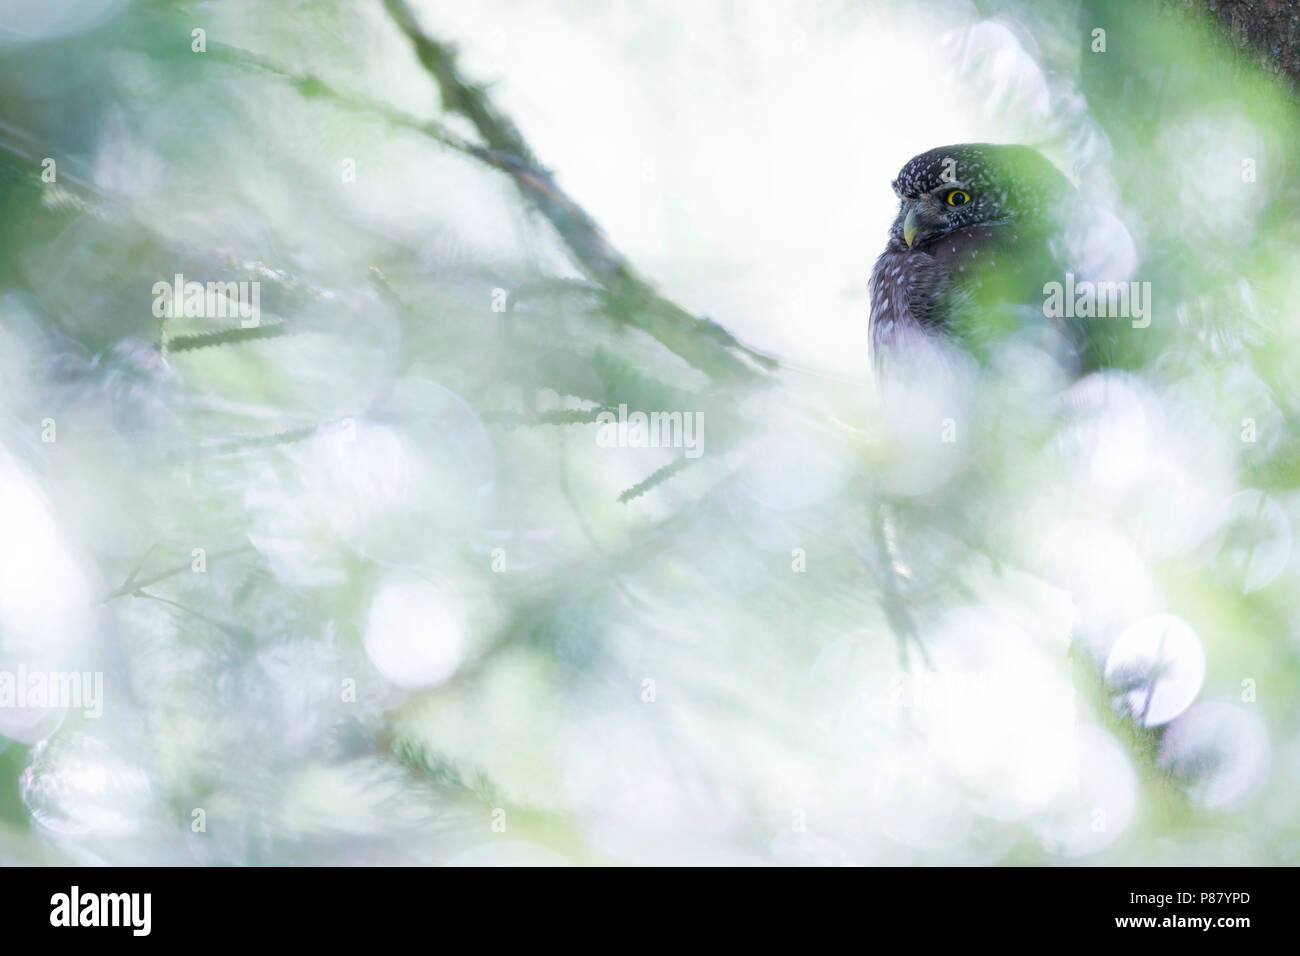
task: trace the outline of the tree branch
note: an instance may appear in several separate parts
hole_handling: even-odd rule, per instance
[[[480,159],[509,174],[522,194],[553,225],[575,262],[591,280],[601,285],[620,301],[614,311],[623,320],[645,330],[693,366],[717,379],[750,380],[757,371],[777,368],[776,361],[749,348],[708,317],[697,317],[659,294],[634,269],[623,254],[612,245],[592,217],[556,184],[550,173],[541,167],[518,127],[495,107],[486,88],[461,76],[453,47],[434,39],[420,27],[405,0],[383,0],[388,13],[410,41],[419,60],[438,85],[444,109],[469,119],[486,145],[465,147]]]

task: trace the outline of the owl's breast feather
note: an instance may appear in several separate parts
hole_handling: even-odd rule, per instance
[[[1017,239],[1013,225],[980,225],[938,237],[923,246],[912,248],[890,246],[877,260],[869,285],[873,341],[890,326],[911,324],[929,332],[942,332],[945,318],[942,304],[952,287],[965,281],[976,281],[976,269],[992,267],[999,251]]]

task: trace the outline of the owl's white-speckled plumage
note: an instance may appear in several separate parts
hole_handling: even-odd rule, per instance
[[[911,352],[915,345],[951,336],[951,314],[966,302],[1008,251],[1020,252],[1026,240],[1045,249],[1046,238],[1056,226],[1056,213],[1073,189],[1063,175],[1036,151],[1024,146],[969,144],[940,147],[919,155],[905,164],[893,186],[900,200],[900,211],[891,228],[889,244],[876,262],[870,281],[870,342],[877,371],[888,358]],[[903,227],[909,211],[914,215],[916,232],[908,242]],[[961,205],[952,205],[944,198],[957,190],[966,197]]]

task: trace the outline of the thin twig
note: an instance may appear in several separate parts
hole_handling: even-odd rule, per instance
[[[872,530],[877,553],[877,575],[881,588],[881,599],[886,618],[897,640],[901,668],[906,671],[909,665],[907,651],[910,646],[915,646],[925,667],[933,671],[933,666],[898,585],[899,573],[886,529],[888,514],[886,502],[880,501],[877,505],[872,518]]]
[[[193,561],[188,562],[141,581],[137,579],[148,557],[159,546],[156,544],[151,546],[120,586],[102,597],[99,603],[106,603],[118,597],[130,594],[139,596],[142,589],[191,569]],[[251,545],[243,545],[210,555],[214,559],[224,558],[252,550]]]
[[[697,459],[682,456],[661,467],[640,482],[620,493],[617,499],[620,503],[626,503],[639,497],[673,477]]]
[[[496,108],[486,88],[461,76],[453,47],[437,41],[421,28],[405,0],[383,0],[388,13],[411,42],[419,60],[438,85],[444,109],[462,115],[472,123],[486,145],[467,147],[477,157],[510,174],[522,194],[552,225],[578,265],[591,278],[621,300],[615,314],[650,333],[687,362],[714,377],[742,380],[752,379],[758,369],[776,369],[777,362],[748,347],[707,317],[697,317],[659,294],[634,269],[624,255],[609,242],[595,220],[555,182],[551,174],[542,167],[516,125]]]
[[[142,591],[135,591],[132,595],[143,599],[152,600],[184,611],[213,626],[232,637],[241,638],[251,637],[252,633],[249,629],[230,624],[212,617],[186,605],[157,595]]]
[[[298,73],[285,69],[268,59],[243,48],[213,42],[209,47],[209,55],[219,61],[242,68],[267,73],[284,81],[298,90],[306,97],[329,100],[350,111],[377,115],[391,125],[416,131],[460,152],[475,154],[477,149],[435,121],[421,119],[391,106],[382,101],[344,91],[332,86],[313,74]]]
[[[250,341],[280,337],[292,332],[283,322],[252,327],[240,327],[173,337],[165,340],[167,354],[233,344],[240,344]],[[297,331],[304,332],[310,330],[302,329]]]

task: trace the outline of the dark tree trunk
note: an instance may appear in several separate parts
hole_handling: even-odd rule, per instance
[[[1259,62],[1276,74],[1285,74],[1296,88],[1300,89],[1300,4],[1292,0],[1174,0],[1178,5],[1215,19],[1235,46],[1239,56]]]

